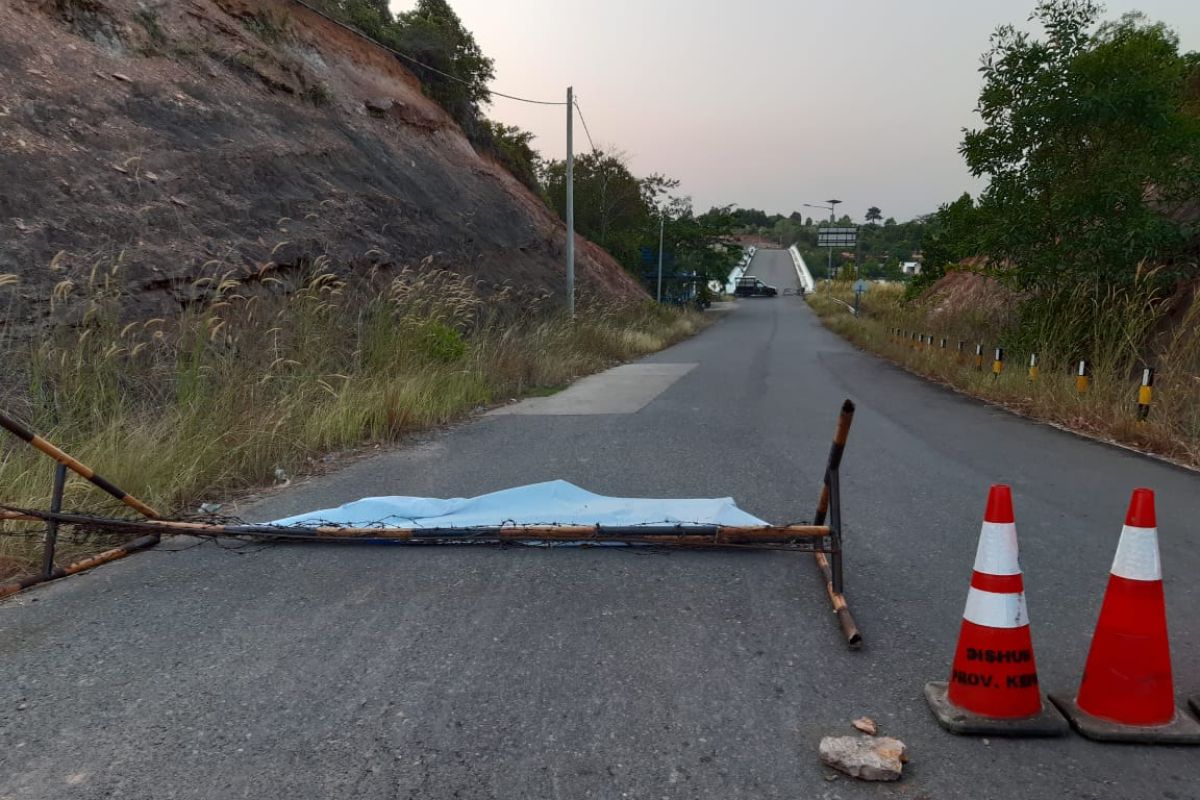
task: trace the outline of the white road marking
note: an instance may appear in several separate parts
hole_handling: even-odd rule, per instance
[[[623,365],[582,379],[560,393],[548,397],[534,398],[490,411],[488,416],[505,415],[576,415],[631,414],[638,412],[665,391],[678,380],[696,367],[696,363],[669,364],[661,363],[639,363]]]

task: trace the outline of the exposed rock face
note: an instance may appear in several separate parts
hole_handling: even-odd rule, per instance
[[[341,27],[287,0],[10,0],[0,5],[0,273],[16,273],[21,282],[0,294],[0,330],[32,329],[49,318],[51,289],[68,279],[77,286],[118,266],[112,280],[136,315],[168,313],[195,298],[195,280],[232,270],[280,273],[324,255],[335,269],[428,264],[475,276],[489,285],[508,281],[524,289],[562,291],[564,228],[551,211],[503,168],[477,154],[448,115],[421,93],[418,82],[393,56]],[[580,290],[603,296],[640,297],[642,290],[607,254],[581,239],[576,251]]]
[[[905,745],[900,740],[889,737],[874,737],[867,735],[858,736],[826,737],[821,740],[819,747],[821,761],[826,764],[853,777],[869,781],[894,781],[901,777],[903,765],[907,760]]]

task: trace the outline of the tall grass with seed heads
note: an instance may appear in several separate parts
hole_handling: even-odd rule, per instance
[[[827,327],[863,348],[886,357],[913,372],[1028,415],[1165,456],[1187,465],[1200,466],[1200,292],[1192,290],[1167,299],[1152,271],[1140,271],[1132,283],[1118,287],[1078,284],[1053,290],[1008,309],[934,308],[918,301],[904,302],[900,284],[874,286],[863,297],[860,316],[854,318],[843,303],[854,304],[850,285],[836,282],[808,295],[810,305]],[[1145,422],[1139,421],[1137,401],[1142,369],[1148,365],[1156,369],[1153,404]],[[1090,380],[1086,393],[1078,393],[1074,375],[1080,360],[1087,360]],[[893,335],[895,329],[933,336],[933,346]],[[1004,371],[996,378],[991,367],[996,346],[1004,348]],[[1163,320],[1172,308],[1185,312],[1168,327]],[[1030,380],[1030,354],[1038,355],[1038,376]],[[983,369],[976,367],[975,346],[983,345]],[[966,343],[962,357],[958,350],[958,342]]]
[[[698,331],[704,323],[698,314],[673,311],[651,303],[615,304],[582,299],[573,322],[546,295],[519,294],[510,287],[488,287],[486,294],[470,279],[423,263],[418,269],[382,270],[346,277],[321,257],[302,269],[287,270],[271,262],[253,270],[229,269],[214,261],[184,295],[199,298],[173,316],[126,320],[120,265],[96,267],[86,281],[58,283],[50,300],[56,318],[73,319],[30,341],[0,332],[0,407],[139,498],[165,512],[194,511],[199,503],[300,472],[322,454],[393,441],[410,432],[452,421],[479,407],[531,393],[546,394],[577,377],[661,349]],[[0,500],[25,507],[47,507],[53,464],[12,437],[0,440]],[[114,511],[114,505],[83,481],[71,480],[67,489],[65,508]],[[0,535],[0,556],[28,567],[36,556],[35,540]],[[0,275],[0,310],[18,287],[16,276]],[[30,530],[9,522],[7,531]]]

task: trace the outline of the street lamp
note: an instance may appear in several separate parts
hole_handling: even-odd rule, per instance
[[[835,223],[835,209],[836,205],[844,202],[837,199],[830,199],[823,204],[817,203],[803,203],[803,206],[808,207],[826,209],[830,211],[830,224]],[[830,245],[828,253],[828,262],[827,273],[830,278],[834,277],[833,273],[832,254],[833,247]]]
[[[665,207],[660,207],[660,234],[658,255],[657,276],[657,289],[656,296],[657,302],[661,304],[662,300],[663,257],[665,221]]]

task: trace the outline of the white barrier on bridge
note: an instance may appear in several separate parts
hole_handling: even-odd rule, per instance
[[[796,271],[799,284],[805,292],[810,292],[815,289],[815,282],[805,262],[796,245],[792,245],[789,249],[789,253],[793,261]]]
[[[757,247],[751,246],[741,260],[738,265],[733,268],[727,280],[724,288],[726,294],[734,294],[736,288],[737,280],[747,274],[751,262],[754,256],[757,251]]]

